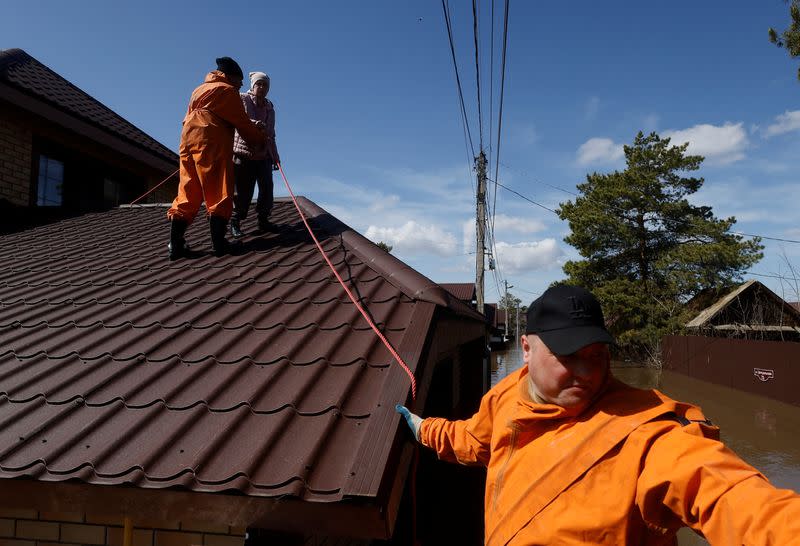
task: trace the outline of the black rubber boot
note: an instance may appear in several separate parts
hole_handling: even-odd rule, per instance
[[[243,237],[244,233],[241,230],[240,221],[237,219],[231,219],[230,224],[230,231],[232,236],[237,239]]]
[[[227,228],[227,219],[217,216],[209,216],[209,224],[213,251],[214,255],[218,257],[231,253],[237,245],[233,245],[225,239],[225,235]]]
[[[170,262],[189,255],[190,252],[184,237],[189,224],[184,220],[175,218],[171,220],[170,241],[168,245],[169,255]]]

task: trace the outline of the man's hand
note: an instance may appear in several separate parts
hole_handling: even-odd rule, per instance
[[[404,417],[414,436],[417,441],[419,441],[419,431],[422,420],[422,418],[411,412],[403,405],[396,405],[395,409],[399,413]]]

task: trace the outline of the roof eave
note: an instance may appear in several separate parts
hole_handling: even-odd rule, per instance
[[[41,512],[77,512],[130,517],[135,528],[138,521],[166,520],[183,521],[201,521],[214,525],[227,525],[235,527],[257,527],[296,533],[307,532],[310,528],[318,535],[346,536],[361,539],[382,539],[389,538],[385,513],[379,505],[366,502],[341,501],[328,503],[302,501],[295,498],[275,498],[215,493],[203,493],[172,489],[156,489],[131,486],[114,486],[69,482],[52,482],[24,479],[3,479],[2,486],[4,494],[0,496],[0,508],[34,510]]]
[[[25,110],[32,114],[42,117],[58,125],[81,135],[130,157],[160,171],[170,172],[176,168],[176,164],[158,155],[149,152],[109,132],[99,128],[48,103],[25,93],[4,82],[0,82],[0,100],[4,100]]]

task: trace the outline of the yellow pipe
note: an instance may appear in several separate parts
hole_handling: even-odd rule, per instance
[[[132,546],[133,538],[133,529],[132,522],[130,517],[124,517],[123,542],[123,546]]]

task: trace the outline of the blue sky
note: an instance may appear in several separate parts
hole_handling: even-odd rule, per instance
[[[237,59],[245,71],[264,70],[272,77],[270,97],[276,105],[278,144],[285,170],[296,194],[306,196],[368,237],[394,245],[394,254],[437,282],[474,281],[474,176],[462,121],[441,3],[433,0],[310,1],[249,3],[60,1],[26,1],[7,11],[0,24],[0,47],[24,50],[172,149],[177,149],[181,121],[190,93],[223,54]],[[633,2],[534,2],[511,0],[503,119],[498,182],[553,210],[591,173],[622,169],[621,145],[630,143],[640,129],[690,142],[689,151],[707,156],[699,174],[707,181],[693,202],[712,206],[717,217],[737,216],[737,231],[800,241],[798,154],[800,147],[800,83],[796,78],[798,62],[768,42],[767,27],[786,27],[789,7],[780,0]],[[556,215],[501,188],[496,195],[494,255],[498,268],[486,276],[486,301],[498,301],[498,289],[506,279],[515,288],[510,291],[527,303],[553,281],[563,278],[562,263],[578,256],[563,240],[568,228]],[[481,0],[479,6],[484,146],[494,154],[499,98],[499,53],[502,3],[496,4],[495,77],[490,79],[491,1]],[[471,2],[450,0],[455,47],[473,143],[479,145]],[[790,300],[800,300],[791,269],[800,270],[800,243],[765,240],[765,258],[745,278],[757,278]],[[493,134],[489,130],[490,80],[493,85]],[[280,179],[276,179],[276,196],[288,195]]]

